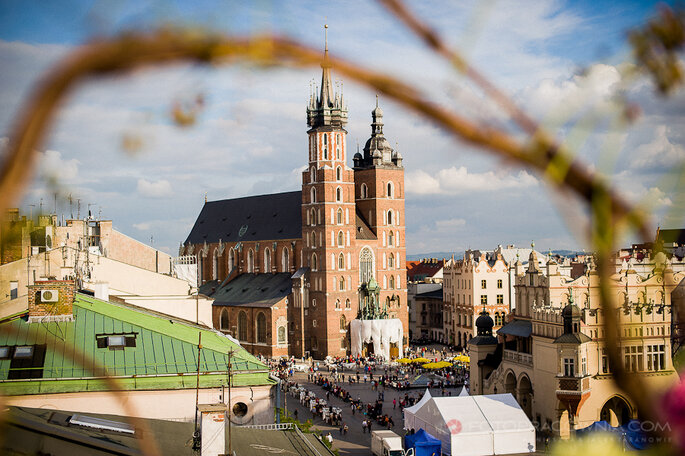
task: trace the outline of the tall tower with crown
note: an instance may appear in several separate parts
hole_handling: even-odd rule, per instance
[[[401,154],[392,148],[384,135],[383,111],[380,107],[376,96],[376,106],[372,111],[371,136],[366,142],[362,154],[358,152],[353,157],[357,215],[370,227],[377,239],[377,247],[375,251],[376,281],[380,288],[379,305],[390,318],[399,318],[403,323],[404,334],[408,334],[406,267],[404,180],[404,171]],[[360,288],[361,298],[364,301],[365,284],[362,283]]]
[[[302,173],[302,213],[303,263],[310,268],[309,287],[309,302],[305,303],[305,350],[313,353],[344,354],[349,346],[349,338],[343,328],[356,314],[357,264],[355,252],[355,212],[354,171],[346,165],[346,135],[347,111],[342,94],[335,91],[331,77],[331,65],[328,54],[326,25],[326,42],[322,67],[321,91],[313,90],[307,107],[308,139],[308,169]]]

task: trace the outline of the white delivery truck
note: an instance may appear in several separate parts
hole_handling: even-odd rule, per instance
[[[381,430],[377,431],[372,431],[372,439],[371,444],[372,454],[375,456],[414,456],[414,452],[412,448],[406,452],[403,448],[402,441],[402,437],[401,437],[392,431],[388,430]]]

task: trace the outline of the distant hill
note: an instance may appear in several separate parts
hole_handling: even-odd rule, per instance
[[[407,254],[407,261],[419,261],[425,258],[448,259],[454,255],[455,259],[463,259],[463,251],[459,252],[435,252],[415,254]],[[570,250],[552,250],[552,254],[560,255],[566,257],[571,257],[575,256],[579,254],[584,254],[585,252],[576,251]],[[540,252],[545,254],[548,252]]]

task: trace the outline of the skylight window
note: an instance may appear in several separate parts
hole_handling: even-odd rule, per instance
[[[31,358],[33,355],[33,346],[16,346],[14,354],[14,358],[21,358],[19,359]]]
[[[119,333],[117,334],[100,334],[96,335],[97,348],[108,348],[111,350],[120,350],[126,347],[136,347],[136,333],[123,334]]]

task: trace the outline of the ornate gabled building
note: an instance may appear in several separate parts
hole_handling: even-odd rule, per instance
[[[399,319],[403,333],[401,340],[386,341],[382,351],[388,356],[401,356],[408,332],[405,255],[404,172],[401,155],[390,146],[383,132],[383,113],[377,102],[372,112],[371,135],[361,153],[354,154],[352,168],[348,166],[348,151],[345,128],[348,112],[342,93],[335,92],[332,82],[327,44],[324,53],[320,91],[312,93],[307,107],[308,165],[302,176],[302,187],[300,191],[210,202],[206,202],[181,250],[181,254],[197,256],[200,282],[205,293],[218,295],[214,305],[214,327],[235,336],[252,353],[273,356],[287,355],[323,357],[348,354],[351,350],[350,322],[355,319]],[[261,283],[270,294],[270,300],[260,300],[259,295],[246,284],[244,293],[252,296],[247,300],[231,289],[242,274],[272,275],[258,280],[239,279],[241,283]],[[364,340],[361,349],[366,355],[378,350],[380,341]],[[284,292],[280,273],[290,274],[291,286]],[[220,300],[221,296],[232,296],[231,300]]]
[[[472,339],[471,387],[473,394],[512,393],[529,417],[544,428],[564,437],[599,420],[606,420],[614,427],[638,416],[634,401],[616,388],[605,348],[604,312],[599,305],[599,277],[589,260],[585,274],[575,277],[566,274],[555,261],[549,260],[544,268],[538,267],[537,252],[531,251],[528,268],[525,272],[520,261],[515,264],[516,307],[509,322],[497,332],[498,340],[477,338]],[[632,269],[618,269],[611,279],[615,294],[616,312],[619,318],[621,340],[619,349],[626,369],[633,375],[639,375],[655,389],[666,388],[679,379],[673,364],[675,324],[685,307],[685,273],[677,268],[662,254],[656,254],[644,268],[645,273],[639,273]]]

